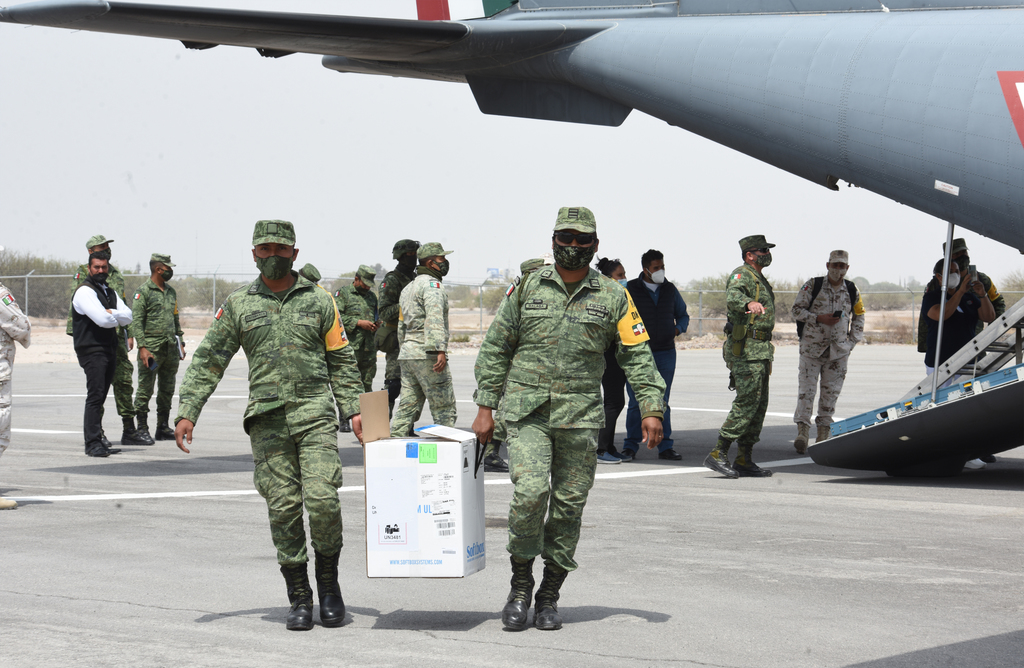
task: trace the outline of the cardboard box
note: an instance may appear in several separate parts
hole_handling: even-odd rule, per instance
[[[380,432],[364,431],[367,571],[368,577],[416,577],[439,578],[464,577],[485,568],[484,473],[480,460],[482,456],[472,433],[442,426],[431,426],[417,430],[417,438],[369,440]],[[384,396],[384,416],[386,421],[386,392]],[[367,416],[364,412],[364,430]]]

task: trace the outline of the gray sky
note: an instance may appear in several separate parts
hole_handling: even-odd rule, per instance
[[[336,73],[323,68],[316,56],[298,54],[275,60],[262,58],[252,49],[223,47],[197,53],[171,41],[0,24],[0,245],[45,256],[85,259],[84,241],[95,232],[115,238],[113,262],[129,269],[153,252],[171,253],[179,271],[255,272],[249,251],[253,223],[260,218],[283,218],[296,223],[301,262],[313,262],[326,277],[354,269],[359,263],[392,265],[390,247],[399,237],[441,242],[456,252],[451,258],[453,280],[480,281],[489,267],[512,268],[550,248],[550,230],[559,206],[589,206],[596,214],[602,254],[622,258],[630,277],[639,272],[639,255],[652,246],[665,252],[668,277],[680,283],[729,271],[739,263],[738,238],[761,232],[778,245],[768,276],[787,279],[821,274],[829,249],[844,248],[851,252],[851,274],[877,281],[926,280],[945,238],[946,223],[844,183],[838,194],[635,111],[619,129],[482,115],[466,85]],[[180,4],[360,15],[405,15],[413,0],[197,2]],[[997,280],[1024,265],[1017,250],[962,229],[975,263]]]

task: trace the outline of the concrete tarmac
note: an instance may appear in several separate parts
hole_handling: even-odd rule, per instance
[[[189,456],[165,441],[100,460],[84,456],[81,431],[85,386],[83,372],[74,364],[15,364],[12,444],[0,461],[0,494],[20,500],[20,508],[0,514],[0,665],[9,668],[52,666],[767,666],[1020,666],[1024,660],[1024,447],[999,455],[998,463],[950,479],[894,479],[883,474],[823,468],[795,453],[796,347],[777,350],[768,418],[754,457],[776,471],[772,478],[728,480],[700,467],[732,402],[720,351],[680,351],[671,402],[679,462],[662,461],[645,449],[634,463],[599,466],[576,558],[581,567],[567,578],[559,605],[566,624],[559,632],[505,632],[499,619],[509,582],[505,521],[512,490],[507,475],[486,474],[487,569],[462,580],[368,579],[365,574],[362,448],[349,434],[338,434],[346,485],[339,491],[345,527],[341,585],[350,615],[342,628],[286,631],[287,597],[270,538],[265,503],[253,490],[251,453],[241,423],[247,388],[245,359],[235,361],[200,417]],[[921,356],[908,346],[861,346],[854,351],[837,415],[847,417],[893,402],[924,376]],[[460,412],[458,426],[468,429],[474,419],[472,354],[451,358]],[[106,433],[116,443],[122,429],[111,397],[106,404]],[[977,438],[984,438],[984,415],[978,417]]]

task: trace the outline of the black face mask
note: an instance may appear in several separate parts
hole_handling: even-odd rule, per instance
[[[173,276],[173,269],[167,268],[161,272],[161,276],[164,281],[170,281]]]
[[[575,271],[588,266],[593,258],[596,249],[593,245],[588,247],[572,246],[562,246],[556,243],[552,246],[555,263],[565,269],[571,271]]]
[[[105,285],[107,281],[109,273],[105,272],[101,272],[93,275],[92,276],[93,281],[101,285]]]

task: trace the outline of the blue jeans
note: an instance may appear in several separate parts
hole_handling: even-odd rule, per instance
[[[671,411],[668,405],[676,364],[676,350],[674,349],[659,351],[652,351],[656,367],[666,384],[666,388],[664,398],[666,405],[663,422],[664,437],[658,447],[659,453],[673,448],[674,442],[671,436],[672,431],[670,415]],[[627,434],[623,444],[624,449],[628,449],[635,452],[639,449],[642,437],[641,426],[641,416],[637,400],[631,386],[627,383],[626,388],[629,401],[626,416],[626,428]]]

